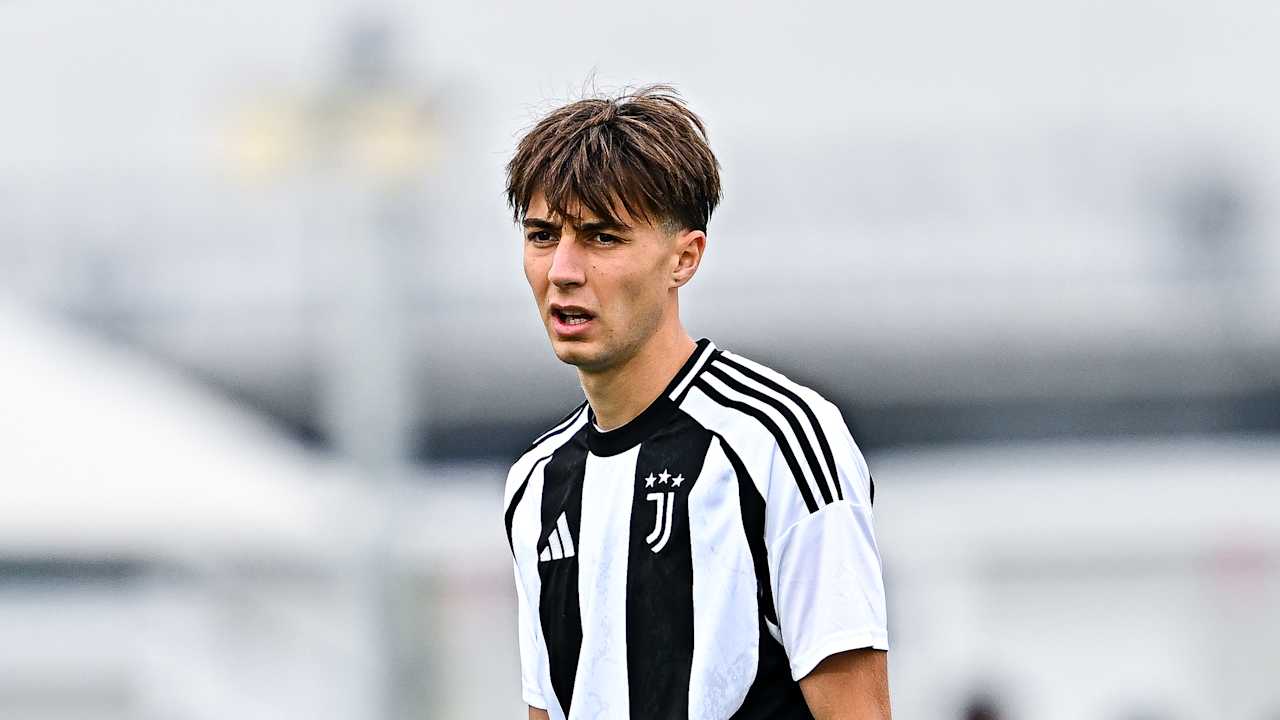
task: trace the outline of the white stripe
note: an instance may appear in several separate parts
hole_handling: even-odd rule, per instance
[[[550,550],[549,546],[545,548],[544,547],[539,557],[539,561],[549,561],[552,559]]]
[[[692,551],[694,637],[689,690],[689,718],[728,718],[741,705],[757,671],[759,634],[756,578],[750,550],[743,527],[736,479],[717,438],[712,440],[700,475],[687,498]]]
[[[557,528],[564,551],[564,558],[573,557],[575,554],[575,549],[569,527],[567,521],[567,515],[563,512],[557,520]]]
[[[675,400],[679,398],[681,394],[688,386],[698,374],[699,371],[710,355],[716,348],[714,344],[709,341],[707,347],[704,348],[698,359],[690,370],[682,380],[677,385],[669,395],[670,399]]]
[[[669,540],[671,532],[675,502],[673,497],[674,493],[666,493],[667,499],[665,518],[665,525],[661,539],[658,542],[651,550],[655,553],[660,552],[665,546]]]
[[[626,652],[627,576],[631,510],[634,494],[630,487],[618,487],[616,478],[633,478],[639,450],[639,446],[611,457],[587,456],[584,477],[581,518],[577,542],[579,570],[578,584],[583,634],[569,720],[604,718],[612,720],[628,720],[630,712]]]
[[[815,428],[802,408],[783,394],[745,375],[735,368],[718,361],[714,363],[716,368],[751,388],[777,400],[793,414],[803,431],[820,469],[821,478],[827,485],[833,500],[839,497],[835,479],[830,477],[830,471],[825,462],[825,456],[817,437],[820,428]],[[804,453],[797,456],[798,461],[808,462]],[[821,499],[822,495],[816,495],[814,499]]]
[[[789,424],[779,411],[764,401],[741,393],[729,387],[713,375],[707,374],[702,378],[717,391],[728,398],[755,407],[769,416],[783,435],[780,441],[786,443],[801,470],[803,477],[796,480],[807,484],[815,501],[820,507],[823,503],[822,495],[819,489],[819,480],[813,477],[811,468]]]
[[[736,409],[726,407],[713,400],[695,386],[686,397],[681,407],[702,426],[722,436],[740,457],[747,468],[767,468],[772,461],[774,439],[771,433],[756,419]],[[761,497],[767,497],[769,476],[764,472],[754,472],[751,478]],[[799,492],[793,494],[798,498]]]
[[[550,533],[548,540],[552,555],[552,558],[556,560],[563,559],[565,555],[559,538],[558,527]]]

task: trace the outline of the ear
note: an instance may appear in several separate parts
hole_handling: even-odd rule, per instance
[[[687,230],[676,234],[674,266],[672,270],[672,287],[678,288],[689,282],[697,271],[705,249],[706,241],[706,235],[704,231],[698,230]]]

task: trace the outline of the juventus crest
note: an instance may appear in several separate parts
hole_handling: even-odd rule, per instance
[[[680,488],[685,479],[682,474],[673,477],[665,468],[657,475],[651,472],[644,480],[646,488],[655,488],[658,484],[672,489],[646,493],[645,499],[656,504],[654,528],[645,539],[652,552],[660,553],[670,539],[677,495],[674,488]]]

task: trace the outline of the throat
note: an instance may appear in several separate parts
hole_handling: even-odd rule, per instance
[[[623,426],[640,415],[657,400],[696,349],[696,343],[686,335],[683,343],[661,352],[650,351],[638,353],[621,364],[599,372],[590,372],[579,369],[580,380],[601,432],[607,432]]]

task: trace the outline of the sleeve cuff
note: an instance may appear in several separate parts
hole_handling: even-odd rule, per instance
[[[547,704],[541,694],[535,690],[531,689],[526,686],[522,688],[522,697],[525,703],[532,707],[544,710],[548,709]]]
[[[830,635],[805,653],[789,659],[793,679],[798,681],[807,675],[823,660],[832,655],[842,651],[866,648],[888,651],[887,633],[879,630],[869,630],[864,632],[842,633]]]

